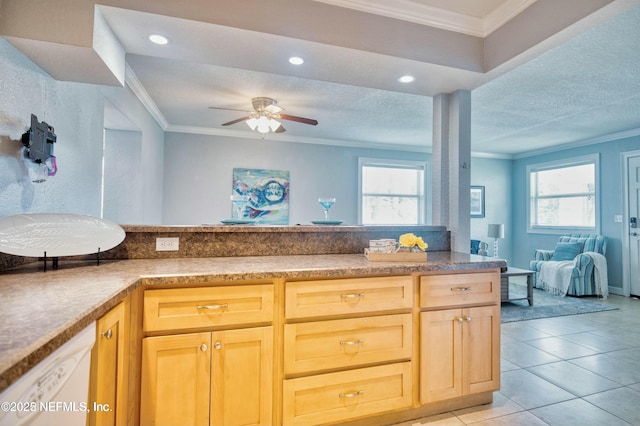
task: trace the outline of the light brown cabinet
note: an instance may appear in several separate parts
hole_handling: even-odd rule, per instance
[[[127,424],[127,385],[129,354],[128,346],[129,332],[129,300],[127,297],[96,322],[96,341],[92,350],[91,361],[89,407],[87,423],[92,426],[122,425]]]
[[[272,327],[266,327],[166,336],[148,337],[143,340],[142,388],[140,424],[159,425],[270,425],[272,421]]]
[[[433,298],[421,298],[423,304],[433,309],[420,313],[420,346],[421,350],[420,381],[420,403],[425,404],[482,392],[499,390],[500,372],[499,356],[500,344],[500,274],[475,273],[446,276],[435,276],[421,277],[421,294],[433,294]]]
[[[493,391],[499,389],[500,367],[500,273],[495,271],[448,271],[444,274],[291,280],[282,278],[270,282],[212,283],[189,287],[142,289],[138,297],[139,306],[137,347],[139,368],[131,370],[138,373],[140,387],[139,423],[161,425],[273,425],[294,426],[332,424],[352,421],[393,423],[438,412],[491,402]]]
[[[410,407],[412,403],[413,375],[413,323],[411,311],[413,304],[413,282],[410,276],[397,276],[291,282],[285,284],[285,310],[287,321],[284,327],[283,425],[316,425],[359,418],[366,416]]]
[[[255,323],[271,323],[273,314],[273,285],[239,285],[241,286],[147,290],[144,297],[144,331],[167,334],[147,336],[142,341],[140,423],[158,425],[271,425],[273,421],[273,328],[270,324],[254,327]],[[178,332],[195,329],[204,329],[198,332]]]

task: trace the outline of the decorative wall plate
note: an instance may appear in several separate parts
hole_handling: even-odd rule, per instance
[[[46,252],[46,257],[72,256],[89,254],[106,251],[120,244],[125,239],[125,232],[120,226],[110,221],[90,216],[71,214],[33,213],[35,214],[22,214],[0,218],[0,252],[18,256],[41,257]]]

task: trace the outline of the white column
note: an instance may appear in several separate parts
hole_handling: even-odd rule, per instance
[[[466,90],[459,90],[450,94],[439,94],[434,97],[433,110],[433,143],[432,160],[433,164],[432,195],[433,224],[446,226],[451,232],[451,250],[468,253],[470,248],[470,190],[471,136],[470,128],[471,120],[471,93]]]

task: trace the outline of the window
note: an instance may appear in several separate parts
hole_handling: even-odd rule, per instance
[[[419,225],[425,223],[425,192],[425,175],[426,163],[411,161],[371,159],[359,158],[359,202],[358,206],[360,223],[364,225]]]
[[[599,220],[598,209],[598,156],[580,157],[572,161],[558,162],[527,166],[528,184],[528,192],[530,196],[528,228],[528,232],[546,232],[550,233],[579,232],[597,232]]]

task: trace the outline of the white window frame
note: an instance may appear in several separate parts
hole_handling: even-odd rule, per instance
[[[418,199],[418,225],[424,225],[426,222],[426,201],[427,197],[426,190],[428,181],[427,162],[421,161],[401,160],[391,159],[369,158],[360,157],[358,160],[358,224],[363,226],[363,197],[366,195],[376,195],[374,194],[363,194],[363,167],[369,166],[391,168],[401,168],[417,170],[422,170],[423,174],[423,180],[417,183],[420,192],[417,197]],[[380,194],[380,196],[396,196],[407,197],[407,194]]]
[[[527,205],[526,209],[527,233],[553,234],[584,233],[600,234],[600,193],[599,162],[599,154],[594,154],[574,158],[529,165],[526,168],[526,199]],[[584,165],[586,164],[594,164],[594,212],[595,222],[594,227],[586,227],[548,226],[532,225],[532,216],[534,213],[535,198],[532,194],[531,181],[531,173],[554,169]]]

